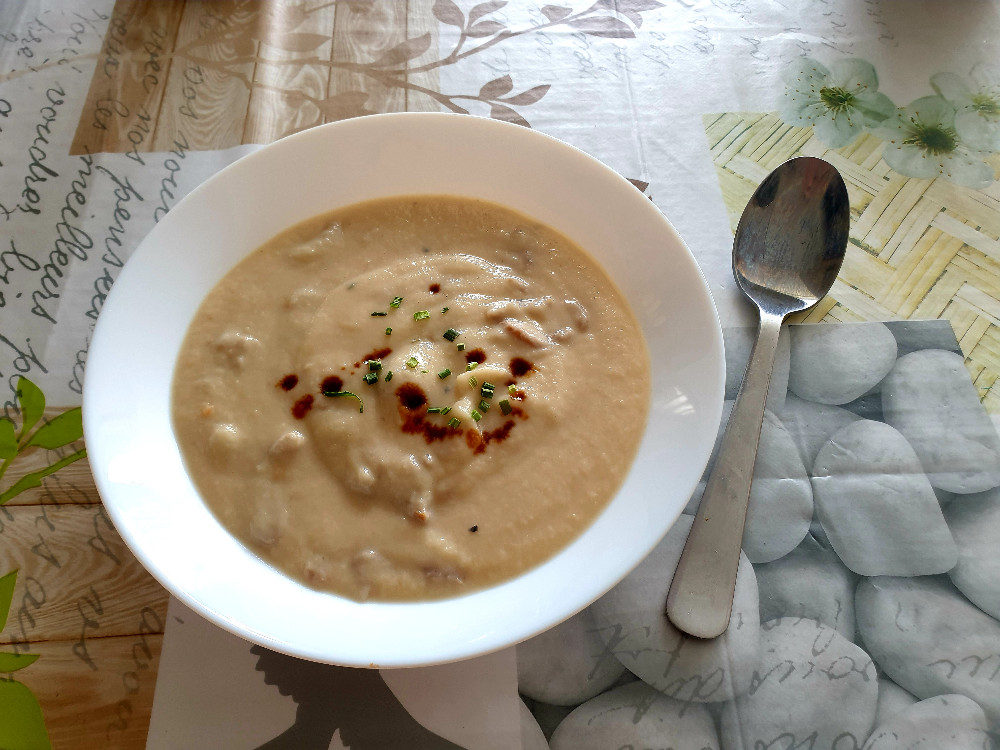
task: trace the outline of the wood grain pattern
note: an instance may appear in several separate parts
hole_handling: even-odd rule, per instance
[[[18,570],[8,621],[0,637],[0,647],[7,652],[39,654],[39,659],[13,676],[32,690],[40,705],[54,749],[143,748],[148,727],[168,599],[168,594],[140,565],[113,528],[98,497],[87,460],[82,459],[45,478],[42,487],[23,492],[0,509],[0,574]],[[34,448],[17,457],[5,476],[5,484],[53,463],[64,454],[83,448],[83,440],[54,452]],[[48,406],[42,418],[51,419],[66,409]]]
[[[164,0],[154,3],[137,0],[117,0],[72,147],[72,152],[124,152],[141,163],[145,152],[171,150],[176,139],[191,150],[215,150],[248,143],[264,144],[318,124],[376,112],[438,111],[439,67],[411,73],[406,70],[437,61],[439,24],[433,13],[433,0],[345,2],[319,0],[311,5],[241,0]],[[396,46],[421,37],[429,40],[426,50],[412,59],[386,63],[381,56]]]
[[[149,150],[163,97],[171,60],[170,55],[175,43],[183,8],[182,3],[172,2],[152,3],[139,0],[117,0],[70,150],[71,154],[126,151],[137,155]]]
[[[843,149],[831,150],[814,137],[812,129],[785,125],[776,114],[724,113],[703,118],[727,211],[734,231],[744,206],[761,178],[782,161],[798,154],[822,157],[838,168],[847,183],[851,202],[852,228],[846,261],[829,297],[815,309],[795,319],[800,322],[937,318],[950,320],[966,359],[966,365],[988,412],[1000,414],[1000,389],[992,388],[1000,373],[1000,248],[1000,182],[981,192],[940,180],[907,178],[892,171],[881,158],[882,141],[868,133]]]
[[[0,516],[0,571],[19,570],[9,622],[0,637],[0,644],[22,644],[58,640],[74,640],[84,650],[92,640],[136,632],[136,613],[150,606],[161,620],[166,614],[167,594],[134,557],[113,527],[102,505],[43,505],[7,507]]]
[[[437,60],[440,54],[439,43],[439,24],[433,13],[433,0],[407,0],[407,38],[416,38],[426,34],[430,34],[430,45],[425,53],[411,61],[408,67],[414,68]],[[405,100],[405,110],[413,112],[436,112],[440,110],[438,103],[426,91],[440,92],[440,68],[407,74],[407,82],[414,87],[406,89]]]
[[[355,101],[362,100],[364,109],[373,112],[397,112],[406,110],[405,90],[380,81],[368,74],[348,69],[344,64],[375,62],[390,49],[407,40],[407,3],[391,0],[373,0],[367,3],[337,3],[331,58],[335,65],[332,71],[328,96],[332,102],[326,113],[328,122],[361,114]],[[357,94],[358,100],[344,95]]]
[[[157,621],[147,613],[133,624],[133,635],[97,639],[89,644],[90,656],[97,668],[92,668],[77,656],[75,641],[63,640],[32,644],[32,652],[41,655],[35,663],[17,673],[17,679],[31,689],[42,707],[46,727],[53,747],[71,750],[131,750],[145,747],[163,635],[146,632]]]
[[[40,487],[26,490],[8,501],[6,508],[21,505],[56,504],[88,505],[100,502],[88,461],[85,457],[62,468],[56,473],[44,478]],[[18,455],[3,476],[3,489],[13,485],[26,475],[44,469],[65,457],[84,448],[84,444],[81,440],[57,450],[47,450],[39,448],[31,448]],[[65,407],[46,407],[41,421],[48,421],[65,411]]]
[[[241,145],[249,99],[256,47],[254,39],[257,5],[247,0],[224,0],[217,2],[186,2],[177,35],[174,57],[165,86],[165,91],[153,141],[153,151],[168,151],[180,131],[192,150],[214,150]]]
[[[328,65],[308,62],[317,59],[321,61],[332,59],[332,40],[336,10],[334,4],[317,5],[311,9],[296,14],[294,5],[283,8],[278,4],[272,4],[270,14],[260,14],[269,20],[260,22],[259,42],[243,142],[266,144],[292,133],[320,124],[324,121],[323,105],[329,86],[331,72]]]
[[[89,464],[85,457],[60,469],[42,480],[42,486],[26,490],[13,498],[3,507],[10,508],[17,506],[60,503],[64,504],[91,505],[100,502]],[[4,476],[4,487],[12,485],[26,474],[43,469],[61,458],[82,448],[84,442],[80,441],[57,451],[52,451],[41,449],[30,449],[18,457]]]

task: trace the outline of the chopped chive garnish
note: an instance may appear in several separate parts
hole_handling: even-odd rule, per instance
[[[459,332],[452,328],[450,328],[444,332],[443,337],[447,340],[453,342],[460,335]]]
[[[481,421],[482,415],[477,410],[473,409],[470,413],[471,417],[477,422]]]
[[[466,348],[466,344],[463,342],[458,342],[456,346],[458,351],[464,351]]]
[[[478,365],[479,363],[475,361],[471,361],[473,362],[468,362],[466,367],[466,371],[471,371],[475,369]]]
[[[327,391],[323,391],[323,395],[327,397],[350,397],[356,399],[359,403],[359,413],[363,413],[363,402],[361,398],[352,392],[344,391]]]
[[[446,378],[451,374],[451,370],[446,368],[438,373],[438,377],[441,379],[445,379]]]
[[[421,370],[422,375],[423,374],[426,374],[430,371],[426,370]]]
[[[392,333],[392,329],[391,327],[387,327],[385,330],[385,335],[389,335]]]
[[[388,315],[388,313],[383,311],[375,311],[371,313],[372,318],[373,317],[384,317]]]
[[[371,372],[377,372],[382,369],[382,364],[380,358],[375,360],[368,360],[367,362],[368,370]]]
[[[390,303],[391,308],[399,308],[399,307],[403,300],[403,298],[399,296],[395,296]]]
[[[499,401],[499,406],[502,412],[505,416],[510,414],[512,411],[512,407],[507,399],[502,399],[504,400]]]
[[[453,417],[448,421],[448,426],[454,429],[458,428],[461,423],[457,417]]]
[[[412,318],[416,321],[427,319],[431,316],[428,310],[422,310],[414,313]]]
[[[451,407],[447,406],[442,407],[430,407],[426,410],[428,414],[437,414],[446,415],[451,411]]]
[[[386,374],[383,381],[387,382],[391,381],[391,380],[393,376],[393,373],[390,369]]]
[[[475,376],[470,376],[468,380],[469,386],[474,389],[478,386],[478,382]]]
[[[363,379],[367,384],[372,385],[378,381],[378,375],[373,372],[369,372],[364,375]]]
[[[447,313],[450,308],[446,306],[441,309],[441,312],[442,314]]]
[[[484,413],[489,411],[490,405],[488,401],[482,398],[479,403],[479,407]]]
[[[491,399],[494,394],[494,385],[488,382],[484,382],[481,390],[481,394],[484,398]]]
[[[509,385],[508,386],[508,390],[509,394],[514,395],[515,395],[517,391],[516,386],[515,384],[511,384]]]
[[[405,363],[407,367],[412,368],[416,368],[419,363],[415,357],[411,356],[411,357],[407,359]]]

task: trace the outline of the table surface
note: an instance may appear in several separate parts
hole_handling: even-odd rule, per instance
[[[0,599],[12,599],[0,642],[14,657],[0,661],[34,697],[17,698],[21,717],[40,706],[53,748],[145,747],[170,598],[129,553],[101,506],[72,417],[80,401],[89,337],[107,291],[143,235],[184,195],[218,169],[260,145],[314,125],[372,113],[445,110],[511,121],[556,136],[598,157],[646,193],[676,226],[705,271],[725,327],[750,320],[728,271],[732,231],[753,189],[772,168],[795,154],[822,156],[840,169],[849,187],[853,220],[847,260],[831,295],[803,319],[807,322],[936,319],[949,320],[984,409],[1000,415],[1000,327],[1000,124],[976,127],[973,116],[955,118],[939,160],[947,174],[927,173],[917,145],[893,152],[886,129],[901,108],[927,96],[967,114],[975,91],[1000,102],[1000,73],[984,65],[1000,60],[1000,2],[857,0],[600,0],[596,3],[484,2],[457,0],[256,2],[175,0],[23,0],[0,3],[0,399],[16,425],[41,404],[15,398],[19,376],[31,380],[45,396],[43,424],[67,412],[53,448],[24,449],[0,468],[0,576]],[[854,133],[830,125],[828,102],[802,111],[807,93],[788,97],[787,88],[811,59],[826,67],[828,87],[849,73],[866,78],[870,124]],[[0,705],[0,735],[10,717]]]

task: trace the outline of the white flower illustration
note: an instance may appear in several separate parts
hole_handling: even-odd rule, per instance
[[[789,124],[806,126],[813,125],[816,136],[832,149],[846,146],[866,129],[876,126],[894,113],[896,107],[887,96],[878,92],[878,81],[876,71],[870,63],[859,59],[845,59],[834,62],[829,69],[811,58],[803,58],[783,72],[783,77],[786,87],[781,114],[782,119]]]
[[[994,180],[993,169],[979,158],[960,138],[955,128],[955,110],[942,96],[928,96],[916,100],[906,107],[898,109],[896,114],[873,132],[886,141],[882,157],[892,169],[905,176],[930,179],[941,177],[960,185],[978,189],[988,187]]]
[[[979,63],[970,73],[971,87],[960,77],[952,73],[941,73],[931,77],[931,86],[956,109],[955,129],[962,141],[972,149],[987,152],[1000,151],[1000,67]]]

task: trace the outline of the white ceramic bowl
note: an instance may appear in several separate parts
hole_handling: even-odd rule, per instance
[[[485,119],[444,114],[393,114],[360,118],[314,128],[265,147],[226,168],[188,195],[155,227],[126,264],[104,306],[90,348],[83,401],[86,442],[98,489],[118,531],[143,565],[177,598],[218,625],[251,641],[288,654],[341,665],[392,667],[428,665],[480,655],[519,642],[558,623],[597,599],[642,560],[678,517],[703,471],[715,439],[723,401],[724,361],[720,328],[709,290],[692,255],[653,203],[615,172],[573,147],[529,129]],[[651,357],[653,380],[651,411],[637,458],[622,488],[603,513],[575,542],[544,564],[509,582],[454,599],[416,603],[360,603],[309,589],[266,564],[235,540],[209,512],[185,471],[170,421],[170,388],[175,359],[190,322],[204,296],[229,269],[260,244],[291,225],[337,207],[379,197],[422,193],[461,194],[501,203],[563,231],[600,261],[626,296],[642,324]]]

